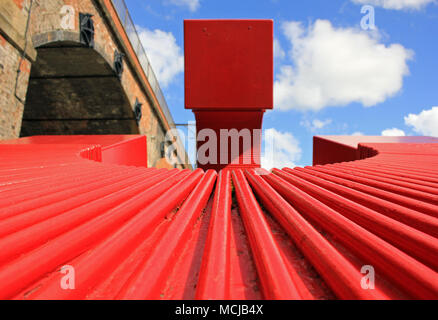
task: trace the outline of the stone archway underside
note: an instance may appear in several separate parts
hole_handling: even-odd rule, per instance
[[[38,53],[36,62],[32,65],[20,136],[51,134],[135,134],[139,133],[134,114],[131,106],[118,77],[105,59],[95,49],[84,47],[77,43],[64,41],[48,44],[37,48]]]

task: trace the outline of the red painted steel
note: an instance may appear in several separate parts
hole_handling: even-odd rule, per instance
[[[305,192],[288,183],[281,178],[272,174],[263,176],[283,197],[305,214],[307,218],[312,220],[329,233],[337,238],[343,245],[357,254],[358,256],[367,261],[392,281],[403,289],[408,290],[416,298],[423,298],[430,299],[438,296],[438,286],[437,273],[431,269],[417,261],[397,248],[384,241],[373,233],[363,228],[336,211]]]
[[[221,169],[256,168],[260,167],[261,131],[263,115],[263,111],[232,112],[227,115],[220,111],[215,112],[211,111],[195,111],[197,130],[207,129],[217,137],[217,141],[209,141],[213,137],[197,139],[198,161],[198,166],[206,170],[210,169],[219,170]],[[205,150],[207,146],[213,146],[209,151],[217,150],[216,154],[206,153]],[[207,154],[206,163],[199,159],[203,154]],[[233,150],[233,146],[239,147]],[[202,135],[197,137],[203,137]]]
[[[241,170],[234,170],[232,174],[233,178],[233,182],[236,190],[236,196],[237,200],[253,254],[258,273],[262,287],[264,298],[269,299],[313,299],[313,297],[296,271],[292,269],[288,269],[277,243],[276,243],[265,219],[264,215]]]
[[[313,226],[259,175],[254,171],[246,171],[245,173],[252,187],[264,206],[279,222],[298,246],[306,257],[335,291],[338,296],[345,299],[386,299],[387,297],[378,289],[374,291],[367,291],[362,289],[360,283],[363,276],[348,259],[326,240]],[[267,171],[263,174],[269,174]]]
[[[352,189],[317,177],[298,170],[294,170],[289,168],[282,169],[286,172],[301,178],[316,185],[320,186],[335,193],[374,210],[394,219],[400,221],[417,229],[430,234],[435,237],[438,237],[438,219],[421,213],[421,212],[410,209],[389,201],[358,191]]]
[[[185,75],[185,108],[197,110],[216,110],[220,109],[243,110],[273,109],[273,20],[184,20]]]
[[[196,294],[196,299],[229,299],[230,295],[230,285],[228,280],[230,276],[230,259],[231,217],[232,194],[231,191],[231,175],[229,171],[220,171],[213,202],[212,214],[208,234],[206,241]]]
[[[166,279],[171,267],[175,267],[175,259],[171,259],[183,248],[184,244],[187,239],[191,227],[199,216],[201,212],[205,207],[213,189],[217,174],[215,171],[208,171],[201,179],[196,187],[191,191],[190,195],[178,211],[176,218],[163,237],[154,249],[150,257],[136,271],[133,276],[118,295],[119,298],[128,299],[154,299],[159,298],[159,287]],[[143,283],[148,283],[148,286],[144,286]]]
[[[273,20],[184,20],[185,57],[185,107],[195,113],[198,136],[198,168],[219,170],[223,169],[256,168],[260,167],[261,130],[264,111],[273,108]],[[232,140],[227,135],[228,131],[235,131]],[[233,155],[232,144],[238,148],[237,153]],[[214,133],[207,138],[204,134]],[[221,134],[225,130],[225,137]]]
[[[99,157],[99,161],[106,163],[142,167],[147,167],[147,141],[146,136],[142,135],[75,135],[71,136],[62,135],[58,136],[33,136],[8,141],[18,144],[88,144],[91,140],[95,145],[100,145],[101,149]]]
[[[313,165],[321,165],[338,162],[352,161],[365,158],[369,156],[373,156],[376,154],[371,154],[367,156],[361,156],[361,149],[358,145],[364,141],[362,136],[315,136],[313,139]],[[421,144],[426,143],[438,143],[438,138],[430,137],[406,136],[401,137],[379,136],[366,136],[366,143],[393,143],[397,144],[402,143],[404,144],[409,143]]]
[[[382,143],[362,137],[356,145],[357,160],[302,168],[273,169],[272,173],[261,169],[209,171],[168,170],[116,164],[104,161],[103,148],[116,144],[119,153],[115,158],[128,160],[132,151],[129,147],[130,139],[107,137],[105,143],[94,136],[80,137],[43,137],[1,142],[0,150],[0,299],[229,299],[236,298],[295,299],[373,299],[438,298],[438,206],[435,201],[438,193],[438,145],[425,138],[416,142]],[[60,269],[67,265],[75,269],[75,290],[63,289],[61,283],[66,275]],[[374,289],[364,289],[361,267],[372,266],[376,274]],[[326,138],[326,145],[319,152],[330,152],[330,139]],[[332,140],[336,151],[342,138]]]
[[[433,236],[425,234],[414,228],[390,218],[328,190],[315,185],[300,178],[274,168],[273,173],[319,200],[351,220],[384,239],[395,246],[400,248],[407,253],[431,266],[436,270],[438,269],[438,243]]]
[[[160,221],[180,203],[184,200],[201,178],[201,170],[196,170],[164,192],[152,202],[148,204],[124,225],[104,241],[100,243],[91,251],[84,255],[76,261],[75,268],[77,273],[81,275],[76,282],[76,286],[75,290],[64,290],[59,285],[62,274],[51,278],[46,284],[41,286],[36,290],[32,292],[31,296],[40,299],[52,299],[56,298],[69,299],[77,299],[84,298],[87,293],[104,277],[111,272],[111,270],[117,266],[119,260],[127,256],[128,252],[138,245],[145,234],[150,233],[157,227]],[[126,294],[122,294],[122,298],[130,298],[135,299],[141,298],[145,287],[136,285],[136,280],[133,283]],[[94,268],[89,268],[90,263]]]

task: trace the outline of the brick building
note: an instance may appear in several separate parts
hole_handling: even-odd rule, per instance
[[[0,139],[10,139],[22,136],[41,135],[98,134],[143,134],[147,136],[148,166],[165,167],[172,166],[164,158],[166,132],[175,126],[157,81],[122,0],[5,0],[0,2]],[[184,149],[180,146],[179,158],[187,159]],[[189,163],[177,167],[190,167]]]

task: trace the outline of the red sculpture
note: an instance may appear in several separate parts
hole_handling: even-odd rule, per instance
[[[205,169],[240,168],[251,168],[260,167],[261,130],[264,110],[273,108],[273,20],[184,20],[185,57],[185,108],[193,110],[196,118],[198,137],[198,167]],[[215,133],[216,141],[208,140],[205,136]]]

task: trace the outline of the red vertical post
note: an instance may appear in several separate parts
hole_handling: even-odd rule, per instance
[[[192,109],[195,114],[197,129],[198,167],[205,169],[253,168],[260,167],[261,131],[264,110],[273,108],[273,20],[184,20],[185,73],[185,109]]]

